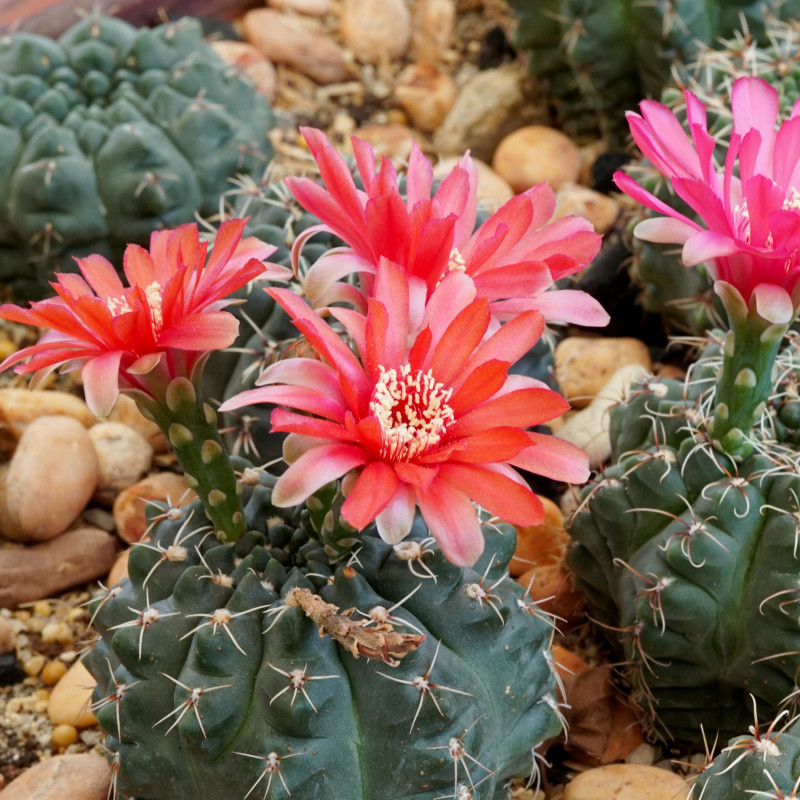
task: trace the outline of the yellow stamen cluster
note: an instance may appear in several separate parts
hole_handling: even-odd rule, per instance
[[[382,429],[382,456],[393,461],[409,461],[433,449],[440,441],[443,434],[456,417],[448,402],[452,394],[452,389],[445,389],[442,383],[436,381],[430,369],[424,373],[405,364],[402,368],[386,370],[381,366],[370,407],[371,412],[378,418]]]
[[[163,324],[162,304],[163,300],[162,295],[162,287],[156,280],[145,288],[145,294],[149,308],[153,333],[157,336],[161,331]],[[110,297],[106,299],[106,305],[113,316],[119,316],[126,313],[130,313],[132,309],[127,299],[124,295],[119,297]]]

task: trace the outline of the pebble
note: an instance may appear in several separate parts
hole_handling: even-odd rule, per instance
[[[10,621],[0,613],[0,655],[14,652],[16,647],[16,632]]]
[[[617,369],[627,364],[638,364],[652,372],[652,362],[647,344],[637,339],[629,337],[592,337],[570,336],[558,343],[555,352],[555,377],[564,396],[573,407],[584,407],[589,405],[592,400]]]
[[[435,65],[427,63],[409,65],[399,74],[394,91],[395,99],[408,116],[414,126],[424,132],[431,132],[438,128],[454,104],[457,94],[456,86],[452,78],[438,69]]]
[[[416,139],[414,132],[406,126],[398,123],[384,124],[373,123],[355,129],[353,135],[370,143],[374,150],[377,160],[383,155],[392,162],[396,164],[400,162],[406,163],[411,153],[413,143]],[[343,148],[350,155],[349,142],[347,147]]]
[[[268,0],[267,5],[273,8],[284,11],[292,11],[311,16],[323,16],[332,10],[332,0]]]
[[[132,398],[121,393],[107,421],[120,422],[134,429],[152,446],[155,453],[165,453],[171,449],[163,433],[156,423],[144,416]]]
[[[557,219],[570,215],[576,215],[589,220],[597,233],[602,234],[606,233],[612,229],[620,212],[620,206],[614,198],[573,182],[569,181],[561,184],[555,194],[556,202],[553,219]]]
[[[107,532],[92,527],[80,527],[69,531],[49,541],[24,547],[0,548],[0,607],[15,608],[21,604],[56,595],[69,588],[105,576],[115,560],[115,538]]]
[[[118,584],[122,579],[128,575],[128,561],[131,551],[131,547],[120,553],[110,570],[105,583],[110,588]]]
[[[521,65],[511,64],[499,68],[483,70],[461,85],[454,105],[434,135],[434,149],[442,156],[460,156],[469,148],[473,156],[488,162],[498,144],[511,125],[523,103],[523,93],[521,85],[525,75]]]
[[[104,757],[94,752],[61,755],[49,758],[36,764],[25,771],[0,792],[0,800],[62,800],[67,797],[71,800],[108,800],[111,777],[111,771],[108,763]]]
[[[71,644],[74,640],[74,636],[68,624],[62,620],[58,622],[52,622],[48,624],[42,629],[41,634],[43,642],[54,644]]]
[[[40,678],[45,686],[54,686],[63,676],[67,670],[66,663],[62,660],[52,660],[45,665],[40,674]]]
[[[539,496],[545,508],[545,518],[542,524],[533,526],[516,526],[517,542],[514,556],[508,564],[508,569],[511,576],[516,577],[538,565],[562,563],[570,542],[570,538],[564,529],[564,517],[558,506],[550,498]]]
[[[51,734],[51,744],[56,748],[65,748],[77,742],[79,736],[78,731],[74,726],[68,725],[58,725],[53,728]]]
[[[227,64],[239,70],[252,81],[256,91],[271,101],[274,99],[277,88],[277,75],[275,67],[270,60],[266,58],[259,49],[249,43],[232,40],[218,40],[210,43],[219,57]]]
[[[70,725],[76,728],[87,728],[97,723],[96,717],[90,709],[92,692],[96,683],[95,679],[81,661],[76,661],[67,671],[51,692],[47,710],[50,720],[56,725]]]
[[[154,502],[185,506],[197,499],[197,494],[188,488],[182,475],[170,472],[159,472],[150,475],[123,490],[115,499],[112,510],[118,536],[129,544],[140,541],[149,524],[145,515],[148,504]],[[110,563],[104,572],[112,565]]]
[[[24,673],[30,677],[38,676],[46,664],[46,659],[44,655],[40,654],[36,654],[27,659],[22,665]]]
[[[611,457],[612,447],[610,435],[610,419],[609,410],[626,396],[629,387],[634,380],[640,378],[649,371],[640,364],[629,364],[615,371],[588,406],[575,413],[568,416],[563,424],[555,431],[555,435],[579,447],[588,453],[591,467],[597,468]]]
[[[580,169],[580,153],[578,147],[570,138],[560,131],[544,125],[532,125],[518,129],[504,138],[497,147],[492,160],[492,168],[505,179],[516,192],[522,192],[544,182],[548,182],[555,191],[564,183],[577,181]]]
[[[404,0],[343,0],[340,29],[345,44],[359,62],[371,64],[401,58],[408,49],[411,37],[411,15]]]
[[[74,417],[62,415],[40,416],[29,424],[20,438],[17,448],[8,466],[0,493],[0,530],[9,539],[25,542],[39,542],[51,539],[64,532],[77,517],[92,497],[98,480],[98,461],[92,441],[85,427]]]
[[[412,28],[412,56],[417,63],[435,63],[441,60],[445,52],[452,42],[456,17],[456,8],[454,0],[417,0],[413,13]]]
[[[94,500],[105,505],[111,505],[119,492],[141,479],[150,469],[154,454],[152,446],[138,433],[132,428],[120,422],[101,422],[89,429],[89,436],[95,448],[98,462],[98,478]]]
[[[682,800],[691,786],[683,777],[665,769],[635,764],[610,764],[585,771],[576,776],[566,787],[563,796],[563,800],[641,800]]]
[[[10,456],[23,433],[30,423],[42,416],[61,415],[73,417],[85,427],[93,425],[97,419],[80,398],[71,393],[53,390],[41,391],[32,391],[28,389],[2,388],[0,392],[0,445],[5,455]]]
[[[287,16],[274,9],[261,8],[248,11],[241,20],[244,39],[256,47],[272,62],[285,64],[320,84],[342,83],[353,77],[341,48],[328,35],[309,29],[299,18]]]
[[[515,579],[527,592],[528,597],[535,602],[545,611],[559,618],[557,627],[561,630],[565,630],[575,625],[585,622],[584,603],[583,595],[574,589],[571,574],[563,563],[544,563],[531,568]]]
[[[514,192],[505,180],[498,175],[489,165],[479,159],[473,158],[472,160],[477,172],[477,183],[476,198],[480,206],[484,208],[490,213],[494,213],[514,196]],[[434,168],[434,178],[442,179],[451,172],[453,167],[461,160],[453,157],[439,161]]]

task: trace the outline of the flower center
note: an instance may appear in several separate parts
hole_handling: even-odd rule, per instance
[[[159,335],[163,326],[162,303],[162,286],[156,281],[155,281],[145,288],[145,294],[150,314],[152,330],[156,337]],[[110,297],[106,299],[106,305],[113,316],[119,316],[125,313],[129,313],[133,310],[130,305],[127,296],[123,295],[118,297]]]
[[[733,221],[737,233],[747,244],[751,244],[750,214],[746,198],[740,203],[733,208]],[[791,187],[789,196],[785,198],[782,203],[781,210],[788,211],[800,212],[800,191],[795,187]],[[767,236],[764,247],[771,250],[774,246],[774,241],[773,234],[770,232]]]
[[[407,364],[398,369],[385,370],[381,365],[380,373],[369,408],[379,421],[382,429],[382,456],[393,461],[408,461],[429,451],[439,443],[444,432],[455,419],[453,411],[448,402],[452,394],[452,389],[445,390],[443,385],[435,380],[430,370],[425,373],[413,369]]]

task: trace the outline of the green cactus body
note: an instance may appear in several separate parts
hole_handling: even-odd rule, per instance
[[[651,726],[683,739],[697,740],[702,724],[707,734],[732,735],[747,727],[747,695],[751,692],[768,715],[795,690],[800,663],[800,626],[796,612],[798,541],[800,534],[800,477],[795,466],[799,413],[797,340],[794,335],[778,356],[771,399],[753,432],[755,451],[738,463],[712,446],[707,430],[710,407],[722,363],[722,338],[712,338],[685,382],[651,379],[631,387],[630,398],[611,411],[612,464],[585,491],[568,528],[576,543],[568,558],[593,615],[604,627],[628,668],[636,701],[642,706]]]
[[[691,61],[703,45],[712,45],[720,38],[729,38],[745,24],[755,41],[768,42],[764,27],[769,17],[790,20],[800,15],[800,2],[776,0],[657,0],[650,2],[610,0],[509,0],[519,17],[516,41],[518,46],[530,51],[530,69],[535,76],[545,81],[557,117],[556,122],[574,136],[601,136],[614,144],[622,144],[628,136],[623,112],[634,107],[644,97],[658,97],[669,80],[672,63]]]
[[[247,796],[318,798],[505,798],[510,776],[530,773],[536,746],[561,730],[554,678],[547,655],[552,625],[505,573],[516,540],[511,525],[484,523],[488,555],[471,571],[448,563],[430,539],[412,538],[392,547],[369,533],[358,536],[335,520],[342,497],[331,490],[311,498],[306,509],[277,509],[270,504],[272,477],[235,459],[249,532],[235,544],[222,544],[208,532],[200,503],[184,509],[163,509],[153,519],[150,542],[132,550],[128,578],[96,600],[92,613],[101,637],[85,658],[98,683],[93,706],[106,733],[118,792],[147,800],[243,798]],[[322,620],[292,599],[309,597],[327,609]],[[386,637],[406,638],[405,654]],[[356,640],[376,647],[368,659]]]
[[[152,231],[194,221],[196,212],[209,215],[219,210],[219,198],[233,176],[261,171],[272,152],[266,135],[273,122],[268,104],[241,73],[225,65],[204,40],[199,21],[187,18],[152,29],[137,29],[118,19],[91,14],[54,41],[36,34],[16,33],[0,40],[0,172],[6,188],[0,201],[0,280],[11,284],[18,296],[35,297],[47,290],[53,271],[75,271],[74,258],[99,253],[116,260],[128,242],[146,244]]]

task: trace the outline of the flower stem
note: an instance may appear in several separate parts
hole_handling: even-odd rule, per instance
[[[213,525],[218,538],[223,541],[236,541],[245,533],[246,527],[236,476],[218,430],[216,413],[202,398],[192,381],[184,377],[172,379],[166,389],[164,403],[144,402],[137,396],[138,404],[145,414],[153,419],[165,434],[184,472],[187,485],[196,491],[205,508],[205,513]]]
[[[730,328],[725,337],[723,352],[723,364],[715,390],[711,421],[707,427],[714,447],[738,460],[746,458],[753,451],[752,430],[764,411],[774,386],[773,368],[778,351],[791,322],[776,322],[759,314],[754,300],[747,306],[738,292],[721,291],[717,288],[727,312]]]

